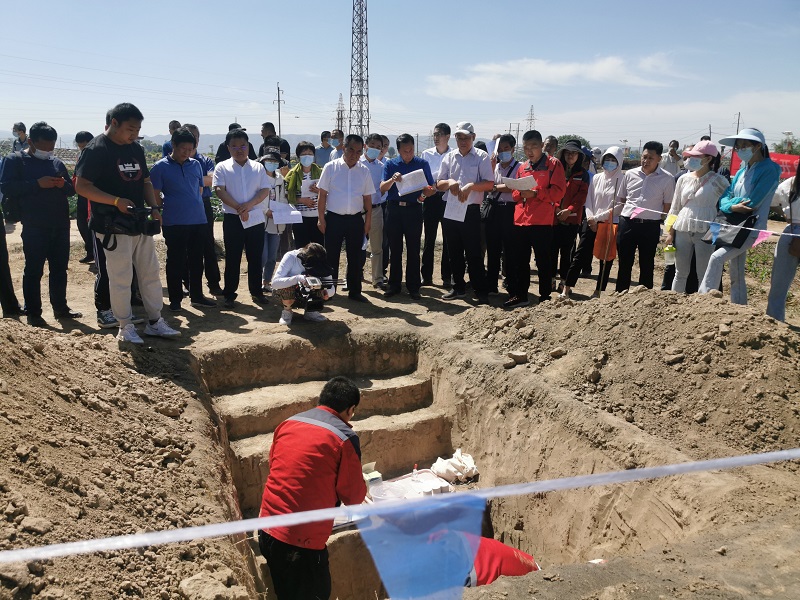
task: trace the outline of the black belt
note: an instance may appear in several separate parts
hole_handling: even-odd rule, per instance
[[[392,203],[393,205],[402,207],[411,206],[421,205],[422,203],[418,201],[397,201]]]
[[[646,219],[640,218],[624,217],[624,216],[620,218],[624,218],[630,222],[637,223],[659,223],[662,221],[659,219]]]
[[[361,217],[364,213],[361,212],[353,214],[342,214],[331,211],[326,211],[326,213],[341,217],[352,217],[356,216]]]

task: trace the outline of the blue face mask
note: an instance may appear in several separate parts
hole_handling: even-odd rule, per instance
[[[314,156],[308,155],[304,155],[299,157],[300,164],[304,167],[310,167],[312,163],[313,165],[314,160]]]
[[[338,138],[334,138],[330,139],[330,145],[335,148],[336,148],[339,146],[339,142]]]
[[[603,169],[607,172],[611,172],[617,169],[618,165],[616,162],[610,161],[604,161],[602,167],[603,165]]]
[[[703,166],[701,157],[691,157],[686,161],[687,170],[692,172],[701,170]]]
[[[498,153],[498,157],[501,162],[504,163],[509,162],[512,158],[512,152],[508,151],[504,152],[502,152]]]
[[[373,160],[377,159],[380,154],[381,149],[371,148],[371,147],[366,149],[366,155],[369,160]]]
[[[737,149],[737,154],[740,159],[743,163],[749,163],[753,156],[753,149],[749,147],[745,148]]]
[[[269,172],[274,172],[278,170],[279,164],[275,162],[265,162],[264,165],[265,169]]]

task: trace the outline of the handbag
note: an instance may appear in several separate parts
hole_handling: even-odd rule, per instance
[[[717,249],[725,247],[740,248],[743,246],[757,220],[757,214],[733,213],[726,213],[719,211],[713,222],[719,224],[718,232],[715,239],[713,231],[717,228],[712,224],[702,239],[704,241],[715,246]]]
[[[486,222],[492,220],[493,208],[497,203],[501,194],[499,193],[494,194],[490,192],[485,194],[480,208],[481,221]],[[511,171],[512,173],[518,162],[513,158],[511,164],[506,174],[506,177],[510,177]]]
[[[0,203],[5,220],[5,221],[12,224],[20,222],[22,210],[21,199],[15,196],[4,194]],[[18,166],[18,178],[20,181],[24,180],[24,164],[21,157],[21,153],[18,152],[14,154],[19,155]]]

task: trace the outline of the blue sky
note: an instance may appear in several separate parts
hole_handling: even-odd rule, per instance
[[[800,83],[797,54],[800,37],[800,3],[796,0],[685,2],[617,3],[611,12],[597,2],[554,2],[404,1],[371,0],[368,4],[371,130],[393,136],[406,131],[426,139],[435,122],[472,121],[480,138],[507,130],[511,122],[523,130],[532,104],[537,128],[544,134],[578,133],[601,147],[627,139],[630,146],[649,140],[695,142],[711,126],[714,140],[735,130],[736,113],[741,111],[742,126],[761,127],[770,142],[779,141],[783,130],[800,135]],[[0,22],[5,24],[0,60],[0,136],[16,121],[48,121],[66,136],[82,129],[101,132],[105,111],[121,100],[135,103],[144,112],[143,134],[166,134],[169,119],[196,123],[203,133],[224,133],[235,118],[257,136],[262,121],[277,121],[276,82],[283,89],[282,132],[314,134],[332,128],[339,93],[349,108],[351,3],[340,0],[293,2],[140,0],[135,2],[37,0],[1,3]]]

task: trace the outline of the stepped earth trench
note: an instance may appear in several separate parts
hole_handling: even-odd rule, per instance
[[[0,320],[0,550],[256,517],[268,468],[268,454],[274,430],[283,419],[314,406],[324,382],[333,375],[350,375],[363,391],[353,428],[360,434],[364,462],[375,461],[386,479],[423,467],[459,448],[473,456],[481,473],[477,480],[456,486],[456,491],[799,447],[800,443],[800,337],[796,322],[781,324],[763,315],[763,298],[756,295],[752,306],[738,308],[719,296],[683,296],[638,288],[592,300],[562,300],[512,311],[441,300],[442,288],[424,288],[421,304],[402,296],[389,302],[368,288],[368,306],[335,299],[325,311],[330,322],[315,325],[297,318],[290,328],[277,325],[280,308],[274,303],[264,308],[244,302],[235,310],[187,308],[166,318],[185,332],[181,340],[148,340],[144,348],[119,349],[112,333],[98,331],[90,319],[60,325],[44,312],[51,329],[35,329],[15,320]],[[483,532],[534,555],[543,570],[464,592],[468,599],[800,598],[800,474],[794,462],[491,500]],[[0,566],[0,598],[97,598],[222,599],[273,598],[270,577],[251,533],[238,536]],[[329,542],[334,599],[382,599],[388,596],[357,529],[334,533]],[[91,315],[91,277],[71,262],[70,305]],[[12,260],[19,273],[21,254],[12,245]]]

